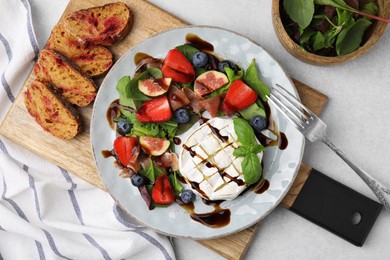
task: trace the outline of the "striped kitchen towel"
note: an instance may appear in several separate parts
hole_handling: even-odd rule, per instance
[[[0,135],[0,259],[56,259],[60,258],[71,259],[176,259],[170,239],[138,224],[132,220],[117,206],[112,198],[105,192],[91,185],[83,180],[12,142]],[[29,2],[25,0],[0,0],[0,123],[15,99],[40,50],[36,40],[32,24],[32,18]]]

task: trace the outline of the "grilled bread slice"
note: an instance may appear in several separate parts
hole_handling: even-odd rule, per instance
[[[78,42],[77,38],[68,33],[64,28],[62,24],[57,24],[52,31],[46,47],[49,49],[57,51],[61,53],[80,68],[80,70],[91,77],[96,77],[100,76],[104,74],[109,70],[113,63],[113,56],[111,52],[106,48],[102,46],[90,45],[92,46],[83,46]]]
[[[90,44],[94,44],[111,45],[120,40],[127,35],[130,30],[132,23],[132,16],[130,10],[126,4],[120,2],[116,2],[97,7],[90,8],[77,11],[67,16],[64,21],[64,27],[69,33],[78,38],[81,43],[87,46]]]
[[[66,100],[49,85],[38,81],[33,81],[27,88],[26,92],[24,94],[24,101],[27,109],[30,114],[42,128],[57,137],[64,139],[70,139],[76,136],[81,131],[81,123],[80,118],[76,109],[70,105],[70,103]]]
[[[34,67],[34,71],[37,81],[52,83],[63,96],[71,103],[81,107],[89,104],[96,98],[97,88],[95,84],[90,78],[83,74],[61,55],[51,50],[43,49],[40,53],[39,57]]]

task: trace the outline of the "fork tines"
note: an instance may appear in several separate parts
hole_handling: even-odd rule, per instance
[[[298,128],[305,128],[316,116],[288,91],[278,84],[272,88],[272,89],[268,100],[272,102],[287,119]]]

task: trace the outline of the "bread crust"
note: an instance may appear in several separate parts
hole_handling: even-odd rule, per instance
[[[48,84],[37,81],[33,81],[28,85],[27,89],[24,93],[24,99],[25,105],[29,113],[44,130],[61,139],[69,139],[74,138],[77,134],[81,132],[82,125],[78,111],[65,99],[51,86]]]
[[[84,46],[78,42],[77,38],[67,32],[64,28],[63,24],[59,23],[52,30],[48,41],[46,47],[51,50],[54,50],[62,54],[79,67],[81,71],[91,77],[98,77],[103,75],[109,70],[113,63],[113,56],[110,50],[102,46],[98,45]]]
[[[129,8],[126,4],[119,2],[114,3],[110,3],[102,6],[83,9],[72,13],[65,18],[64,25],[65,30],[78,39],[78,40],[83,46],[87,46],[91,44],[96,45],[100,44],[107,46],[111,45],[124,38],[130,31],[132,24],[132,15]]]
[[[33,69],[37,80],[53,84],[56,89],[71,103],[80,107],[88,105],[95,99],[97,92],[97,87],[93,81],[89,77],[85,75],[76,67],[63,56],[60,54],[51,50],[43,49],[40,53],[39,57]]]

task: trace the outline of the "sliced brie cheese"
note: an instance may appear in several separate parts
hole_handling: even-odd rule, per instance
[[[234,150],[240,146],[237,135],[234,129],[233,119],[228,118],[213,118],[200,126],[191,133],[183,144],[183,148],[179,156],[179,165],[180,171],[185,180],[193,189],[199,195],[208,200],[231,200],[237,197],[247,186],[245,182],[241,166],[243,159],[242,157],[235,157],[233,154]],[[259,153],[258,157],[261,162],[263,154]]]

